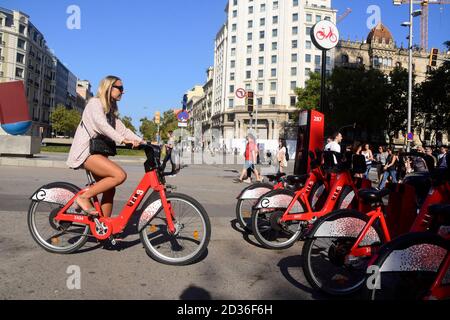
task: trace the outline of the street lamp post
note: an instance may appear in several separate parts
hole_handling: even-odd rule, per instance
[[[412,51],[413,47],[413,17],[417,17],[421,14],[421,10],[413,11],[413,1],[410,1],[409,14],[409,22],[402,23],[402,26],[409,26],[408,47],[409,54],[408,69],[408,105],[407,128],[407,152],[410,152],[411,146],[410,134],[412,129],[411,127],[412,111],[412,65],[413,65],[412,61],[413,55]]]

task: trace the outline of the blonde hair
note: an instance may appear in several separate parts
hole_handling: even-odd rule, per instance
[[[119,80],[121,81],[120,77],[112,76],[110,75],[101,80],[96,96],[96,98],[99,98],[102,104],[105,114],[109,113],[112,109],[114,115],[118,116],[118,109],[116,101],[115,102],[112,98],[111,100],[111,94],[112,88],[115,82]]]

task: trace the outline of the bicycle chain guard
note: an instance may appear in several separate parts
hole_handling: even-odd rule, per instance
[[[112,224],[105,218],[104,219],[103,217],[99,219],[95,218],[93,223],[90,224],[92,234],[99,240],[105,240],[109,238],[112,234],[113,228]]]

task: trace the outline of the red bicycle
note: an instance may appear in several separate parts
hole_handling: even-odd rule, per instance
[[[330,29],[328,33],[325,33],[325,29],[323,27],[322,30],[317,31],[316,34],[317,39],[321,40],[326,39],[331,39],[329,40],[333,43],[336,43],[337,41],[337,35],[333,33],[331,26]]]
[[[382,245],[391,242],[390,229],[394,230],[396,224],[404,223],[390,216],[390,225],[386,220],[382,209],[383,203],[382,198],[390,194],[391,190],[361,189],[358,194],[361,200],[372,207],[371,211],[364,213],[353,210],[338,210],[318,220],[307,235],[307,239],[302,250],[303,270],[306,278],[313,288],[331,295],[345,295],[353,293],[361,289],[365,283],[367,267],[376,256]],[[415,218],[403,217],[413,221],[410,232],[421,232],[429,230],[432,219],[428,208],[433,204],[446,203],[450,202],[450,184],[441,170],[436,170],[431,177],[433,184],[424,202],[420,208],[419,214]],[[409,185],[407,186],[414,191],[413,187]],[[399,215],[398,211],[392,213]],[[409,154],[416,157],[416,154]]]
[[[192,263],[199,259],[205,251],[210,240],[211,228],[208,216],[202,205],[192,198],[186,195],[168,191],[165,185],[165,178],[160,166],[160,147],[152,145],[141,145],[145,151],[147,159],[144,165],[146,173],[118,216],[114,217],[104,217],[97,197],[92,198],[95,207],[99,213],[99,218],[85,215],[74,201],[78,195],[83,194],[87,189],[82,190],[75,185],[65,182],[56,182],[45,185],[38,189],[31,197],[31,202],[28,214],[28,225],[32,236],[39,245],[46,250],[53,253],[64,254],[72,253],[80,248],[91,238],[101,241],[108,240],[115,246],[116,238],[120,237],[131,218],[135,214],[140,214],[137,230],[140,235],[140,239],[149,255],[154,259],[162,263],[173,265],[184,265]],[[96,182],[88,171],[88,187]],[[150,189],[154,190],[139,209],[138,208]]]
[[[349,167],[349,162],[340,163],[337,167],[334,163],[334,157],[339,155],[328,151],[324,153],[325,167],[330,168],[330,172],[329,187],[325,188],[329,191],[313,208],[310,198],[311,191],[317,178],[315,174],[310,174],[304,188],[297,191],[283,190],[274,190],[269,192],[261,197],[253,208],[252,217],[252,230],[255,237],[260,244],[265,247],[271,249],[284,249],[293,245],[302,235],[305,230],[320,217],[326,215],[330,212],[337,209],[348,208],[352,203],[357,191],[357,186],[352,177]],[[365,185],[370,184],[369,180],[362,180]],[[321,209],[316,211],[316,207]]]

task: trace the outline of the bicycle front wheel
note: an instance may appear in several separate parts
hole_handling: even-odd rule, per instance
[[[153,219],[149,223],[140,233],[141,240],[148,254],[155,260],[162,263],[170,265],[187,265],[195,262],[200,258],[207,248],[210,239],[211,229],[209,218],[203,206],[194,199],[186,195],[173,193],[167,194],[167,200],[170,204],[173,210],[174,218],[173,222],[176,229],[174,233],[169,232],[167,223],[166,214],[161,204]],[[155,201],[162,201],[158,198],[153,202],[148,205],[154,205]]]

